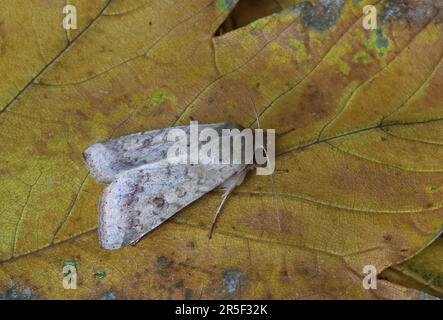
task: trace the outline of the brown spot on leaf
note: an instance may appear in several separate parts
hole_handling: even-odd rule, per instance
[[[383,236],[384,240],[389,241],[393,240],[392,239],[392,235],[390,234],[386,234]]]

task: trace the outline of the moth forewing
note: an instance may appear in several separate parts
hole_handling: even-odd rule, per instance
[[[220,154],[212,154],[201,163],[195,164],[171,164],[170,159],[166,159],[167,151],[174,142],[168,141],[165,137],[171,128],[122,137],[99,144],[94,145],[85,152],[87,162],[92,174],[104,182],[112,178],[112,183],[106,187],[100,200],[99,213],[99,235],[101,247],[108,249],[116,249],[135,242],[168,219],[180,210],[210,191],[224,183],[237,174],[243,172],[248,164],[242,163],[222,164]],[[221,133],[222,128],[240,128],[234,124],[220,124],[199,126],[199,130],[206,128],[211,128]],[[209,143],[220,145],[232,137],[221,137]],[[209,146],[204,141],[200,141],[199,145]],[[184,126],[185,131],[189,126]]]
[[[147,164],[156,162],[166,158],[168,150],[176,142],[168,139],[169,131],[179,129],[185,132],[189,140],[190,126],[179,126],[174,128],[160,129],[123,136],[92,145],[83,153],[84,159],[91,174],[101,183],[110,183],[118,173]],[[197,130],[201,131],[207,128],[211,128],[220,133],[223,129],[230,128],[241,128],[240,126],[230,123],[220,123],[216,124],[199,125]]]
[[[96,178],[98,182],[105,183],[110,183],[118,173],[141,165],[154,162],[164,158],[163,151],[169,146],[165,143],[162,143],[165,135],[164,129],[160,129],[146,132],[133,134],[113,139],[92,145],[83,154],[88,168],[92,175]]]

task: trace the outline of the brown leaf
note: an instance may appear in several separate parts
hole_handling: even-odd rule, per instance
[[[443,26],[435,6],[426,2],[429,16],[418,17],[415,1],[392,16],[395,6],[390,0],[376,3],[383,19],[378,30],[368,31],[361,26],[363,6],[377,1],[323,1],[300,4],[217,37],[213,36],[238,1],[231,0],[147,1],[111,1],[62,51],[49,48],[60,34],[54,32],[46,42],[49,61],[35,63],[31,72],[15,74],[14,55],[0,54],[0,65],[8,66],[8,78],[22,85],[1,84],[11,92],[3,96],[0,118],[0,137],[3,148],[0,165],[1,187],[0,287],[5,293],[30,288],[36,297],[63,298],[213,298],[421,298],[419,293],[382,281],[374,292],[362,289],[363,266],[374,265],[378,272],[415,254],[430,243],[442,229],[443,214],[442,83]],[[134,247],[112,252],[99,249],[96,232],[97,200],[102,189],[87,173],[80,154],[90,144],[110,137],[188,122],[190,116],[201,123],[233,121],[248,127],[256,124],[250,98],[258,108],[262,127],[277,129],[278,169],[273,190],[270,177],[250,176],[226,205],[212,241],[205,236],[220,195],[213,192],[185,209]],[[80,277],[79,290],[63,290],[61,270],[66,263],[75,263]],[[6,51],[22,54],[24,49],[6,41]],[[25,29],[24,34],[31,39],[41,39]],[[29,54],[30,61],[35,62],[37,53]]]

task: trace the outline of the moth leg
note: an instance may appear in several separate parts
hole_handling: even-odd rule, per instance
[[[246,167],[245,169],[241,171],[237,174],[229,179],[224,183],[223,183],[222,187],[225,191],[223,195],[222,196],[222,200],[216,212],[212,221],[210,229],[208,234],[208,238],[211,239],[213,231],[214,230],[216,221],[218,217],[225,202],[232,191],[243,182],[244,178],[245,178],[248,171]]]

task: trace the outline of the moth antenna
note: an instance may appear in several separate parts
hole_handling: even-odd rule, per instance
[[[280,231],[281,231],[280,214],[279,208],[278,205],[278,200],[276,195],[275,182],[275,173],[273,172],[271,176],[272,189],[274,206],[276,215],[277,223]],[[261,129],[261,127],[258,113],[256,107],[255,103],[250,94],[249,93],[248,98],[250,101],[254,111],[256,118],[258,128]],[[266,148],[263,147],[265,146],[260,146],[264,152],[267,159],[269,162],[269,157]],[[246,89],[250,92],[249,88]]]
[[[239,178],[230,186],[227,189],[223,195],[222,200],[215,214],[208,234],[208,238],[211,239],[214,228],[218,217],[225,202],[232,191],[242,182],[245,177],[248,168],[244,168],[242,172],[239,172]],[[248,98],[250,101],[254,111],[256,117],[258,128],[261,128],[259,118],[255,104],[250,94],[247,94]],[[250,92],[249,88],[246,87],[246,90]],[[261,147],[264,149],[263,145]]]
[[[261,127],[258,113],[256,107],[255,103],[251,96],[252,95],[248,95],[248,99],[249,99],[253,108],[256,118],[258,128],[261,129]],[[249,92],[249,89],[248,90]]]

